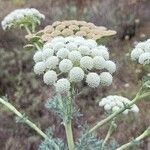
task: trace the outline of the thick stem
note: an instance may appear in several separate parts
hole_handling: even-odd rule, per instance
[[[148,129],[144,131],[141,135],[136,138],[135,140],[125,144],[115,150],[126,150],[132,147],[132,146],[136,146],[136,143],[138,143],[145,138],[150,136],[150,127],[148,127]]]
[[[11,104],[5,100],[4,101],[1,97],[0,99],[0,103],[4,105],[11,111],[15,114],[20,118],[23,119],[24,123],[25,123],[33,129],[40,135],[45,139],[49,139],[47,135],[42,131],[41,130],[40,128],[39,128],[32,122],[28,119],[23,116],[25,115],[23,115]],[[59,150],[59,146],[58,148],[57,144],[54,143],[54,145],[56,149],[57,150]]]
[[[67,105],[67,108],[65,108],[63,107],[65,107],[63,103],[62,97],[60,95],[59,100],[59,105],[62,107],[65,109],[65,115],[63,121],[63,122],[65,129],[67,141],[69,150],[74,150],[75,149],[74,145],[73,132],[72,131],[71,118],[68,118],[68,113],[71,113],[72,111],[72,100],[70,96],[69,96],[67,100],[69,101],[69,105]]]
[[[69,150],[74,150],[74,143],[72,130],[71,121],[67,122],[69,123],[64,123],[66,133],[67,139]]]
[[[120,109],[109,116],[96,124],[94,127],[89,130],[89,133],[91,133],[98,129],[99,128],[107,123],[111,120],[116,117],[121,113],[127,109],[129,108],[126,107],[122,107],[124,108],[120,108]],[[130,107],[135,104],[138,100],[148,96],[150,96],[150,92],[148,92],[140,96],[137,94],[137,95],[131,102],[128,106],[129,107]]]

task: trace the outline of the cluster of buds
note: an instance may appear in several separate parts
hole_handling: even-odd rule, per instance
[[[1,23],[2,27],[4,30],[12,28],[19,27],[23,25],[32,26],[33,24],[35,25],[40,24],[41,19],[44,19],[45,17],[44,15],[39,12],[39,11],[34,8],[26,8],[24,9],[17,9],[12,12],[5,17]]]
[[[139,42],[132,51],[131,53],[131,57],[133,60],[137,60],[140,64],[147,65],[145,64],[150,64],[150,39],[147,40],[143,42]]]
[[[89,87],[95,88],[99,86],[99,85],[104,86],[108,86],[112,83],[112,79],[113,79],[112,75],[116,70],[116,66],[114,62],[110,60],[109,59],[109,53],[108,49],[104,46],[103,45],[99,45],[94,41],[96,40],[89,39],[85,39],[82,37],[75,37],[69,36],[71,37],[56,37],[50,41],[44,44],[43,49],[39,51],[36,52],[33,58],[35,62],[34,71],[37,74],[44,74],[43,77],[44,82],[49,85],[53,85],[56,87],[56,91],[61,94],[67,93],[70,89],[72,83],[78,83],[84,81],[86,82]]]
[[[107,30],[107,28],[103,26],[95,26],[93,23],[89,22],[73,20],[69,20],[71,21],[61,21],[63,22],[57,21],[55,22],[51,25],[46,26],[42,31],[39,31],[43,33],[42,38],[42,40],[45,41],[49,41],[55,37],[60,36],[66,37],[69,36],[79,36],[83,37],[87,39],[92,39],[97,40],[103,37],[111,36],[116,34],[116,31],[112,30]]]
[[[119,109],[124,107],[128,107],[128,106],[131,102],[130,100],[124,97],[115,95],[112,95],[108,96],[104,98],[103,97],[99,103],[100,108],[101,107],[105,107],[104,108],[106,111],[111,113],[114,112],[118,111]],[[139,108],[134,104],[134,105],[124,111],[123,110],[123,114],[128,114],[128,112],[138,113],[139,112]]]

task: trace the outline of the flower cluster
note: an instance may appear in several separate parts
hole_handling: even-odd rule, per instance
[[[44,74],[43,77],[44,82],[48,85],[53,85],[56,87],[56,91],[59,93],[66,93],[70,90],[71,84],[72,83],[76,83],[80,82],[85,81],[89,87],[95,88],[99,86],[99,85],[104,86],[108,86],[112,83],[112,79],[113,79],[112,75],[116,70],[116,66],[114,62],[109,60],[109,54],[108,49],[104,46],[102,45],[98,46],[96,42],[94,40],[90,39],[85,39],[82,37],[70,37],[72,36],[64,38],[65,37],[56,37],[50,41],[44,44],[43,49],[35,53],[33,58],[35,62],[34,71],[37,74]],[[61,78],[58,77],[61,76]]]
[[[63,22],[57,21],[52,24],[53,25],[48,25],[48,26],[44,28],[44,30],[40,31],[43,33],[42,38],[43,41],[48,41],[55,37],[60,36],[66,37],[69,36],[81,36],[87,39],[92,39],[96,40],[101,38],[102,37],[111,36],[116,34],[116,31],[112,30],[107,30],[107,28],[103,26],[95,26],[93,23],[89,22],[73,20],[69,20],[71,21],[61,21]]]
[[[39,12],[39,11],[34,8],[27,8],[23,9],[17,9],[12,12],[5,17],[1,23],[2,27],[4,30],[9,29],[13,27],[19,27],[23,24],[24,25],[29,25],[31,26],[33,24],[40,24],[40,20],[45,18],[45,16]]]
[[[112,112],[110,113],[118,111],[119,109],[124,107],[128,107],[128,106],[131,102],[130,100],[124,97],[115,95],[111,95],[106,97],[104,99],[103,97],[99,103],[100,108],[101,107],[105,107],[103,108],[108,112]],[[137,113],[139,112],[139,108],[134,104],[134,105],[130,107],[131,108],[125,110],[124,112],[123,110],[123,114],[128,114],[129,110],[131,112]]]
[[[138,60],[139,63],[144,65],[149,64],[150,64],[150,39],[147,40],[143,42],[139,42],[136,46],[132,51],[131,54],[131,58],[134,60]]]

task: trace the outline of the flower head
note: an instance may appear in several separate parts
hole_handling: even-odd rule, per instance
[[[147,65],[145,64],[150,64],[150,39],[147,40],[143,42],[139,42],[132,51],[131,54],[131,59],[133,60],[137,60],[140,64]]]
[[[68,86],[67,90],[68,89],[70,89],[70,84],[73,83],[75,84],[81,82],[86,82],[89,87],[95,88],[99,86],[99,85],[103,86],[107,86],[111,84],[112,82],[112,77],[111,73],[115,72],[115,64],[111,61],[107,59],[109,59],[108,55],[104,55],[104,51],[108,52],[107,48],[104,46],[102,46],[98,48],[98,46],[94,40],[90,39],[85,39],[82,37],[61,37],[59,36],[44,44],[43,49],[39,51],[36,52],[33,58],[35,62],[35,65],[34,70],[36,74],[44,74],[43,77],[44,83],[55,86],[57,90],[57,92],[61,91],[60,93],[63,93],[60,87],[62,85],[65,87],[65,84],[60,84],[58,84],[63,82],[64,80]],[[93,55],[93,50],[97,50],[98,55]],[[110,72],[103,72],[103,69],[106,69]],[[61,80],[63,76],[63,79],[65,76],[65,79]]]
[[[1,23],[2,26],[4,30],[16,27],[20,27],[23,23],[23,25],[32,26],[33,23],[35,25],[40,24],[41,19],[44,19],[45,17],[44,15],[39,12],[39,11],[34,8],[25,8],[23,9],[17,9],[13,11],[5,17]]]
[[[112,112],[110,113],[118,111],[119,109],[125,107],[125,106],[130,104],[131,102],[130,100],[124,97],[115,95],[112,95],[108,96],[104,98],[103,97],[99,103],[100,108],[101,107],[105,107],[103,108],[108,112]],[[139,108],[134,104],[134,105],[130,107],[132,108],[127,109],[122,113],[124,114],[128,114],[128,112],[132,112],[137,113],[139,112]]]

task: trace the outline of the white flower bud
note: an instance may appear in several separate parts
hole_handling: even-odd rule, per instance
[[[69,92],[70,88],[70,81],[69,83],[68,79],[62,78],[63,79],[59,79],[55,85],[56,91],[61,94],[65,94]]]
[[[57,80],[57,75],[55,71],[51,70],[52,71],[48,71],[44,74],[43,79],[45,84],[46,83],[48,85],[53,85]]]
[[[44,44],[43,49],[53,49],[53,44],[48,42]]]
[[[68,58],[74,63],[75,62],[79,62],[82,56],[80,52],[78,51],[73,51],[69,53]]]
[[[138,59],[143,52],[144,54],[144,51],[140,48],[136,48],[132,50],[131,55],[131,59],[134,60]]]
[[[33,59],[36,63],[42,61],[42,51],[38,51],[34,54]]]
[[[110,73],[114,73],[116,70],[116,64],[113,62],[109,60],[107,62],[106,60],[105,67]]]
[[[46,60],[48,57],[53,56],[54,52],[54,50],[53,49],[45,48],[47,49],[43,49],[42,56],[43,60]]]
[[[44,62],[37,62],[34,67],[34,72],[37,74],[43,74],[46,68],[46,66]]]
[[[73,67],[70,71],[69,75],[71,83],[72,82],[79,82],[83,80],[84,76],[84,72],[81,68],[77,67]]]
[[[51,40],[51,43],[58,43],[59,42],[64,43],[65,42],[65,38],[61,36],[58,36],[54,38]]]
[[[150,52],[150,41],[148,42],[147,40],[145,43],[145,49],[144,47],[145,52]]]
[[[81,58],[80,63],[80,64],[82,68],[91,70],[92,69],[94,64],[93,63],[93,59],[92,58],[88,56],[85,56]]]
[[[66,45],[62,42],[57,42],[53,44],[53,48],[55,52],[56,52],[62,48],[66,47],[64,46]]]
[[[76,44],[72,42],[70,44],[69,42],[66,46],[66,48],[70,51],[76,51],[78,48]]]
[[[48,58],[45,63],[47,68],[51,69],[55,69],[59,62],[59,60],[56,56],[52,56]]]
[[[139,58],[139,63],[145,65],[145,64],[149,64],[150,62],[150,53],[148,52],[144,52],[146,53],[141,54]]]
[[[101,69],[105,68],[105,62],[106,62],[104,58],[101,56],[96,56],[93,58],[94,68],[97,69]]]
[[[79,45],[78,51],[83,55],[90,55],[91,50],[90,49],[88,46],[81,45],[80,47]]]
[[[97,45],[96,41],[92,39],[88,39],[85,41],[85,45],[86,45],[91,49],[96,47]]]
[[[86,82],[90,87],[94,88],[98,87],[100,82],[100,78],[98,74],[96,73],[89,73],[86,78]]]
[[[67,48],[60,48],[62,49],[58,50],[57,54],[56,54],[59,58],[63,59],[68,57],[69,51]]]
[[[101,85],[106,86],[108,86],[112,84],[113,79],[112,75],[108,72],[102,72],[100,75],[100,81]]]
[[[109,59],[109,55],[108,48],[104,47],[106,46],[101,45],[99,46],[98,47],[98,48],[102,54],[102,55],[107,61]]]
[[[59,64],[59,68],[61,72],[69,72],[73,66],[72,62],[68,59],[63,59]]]

